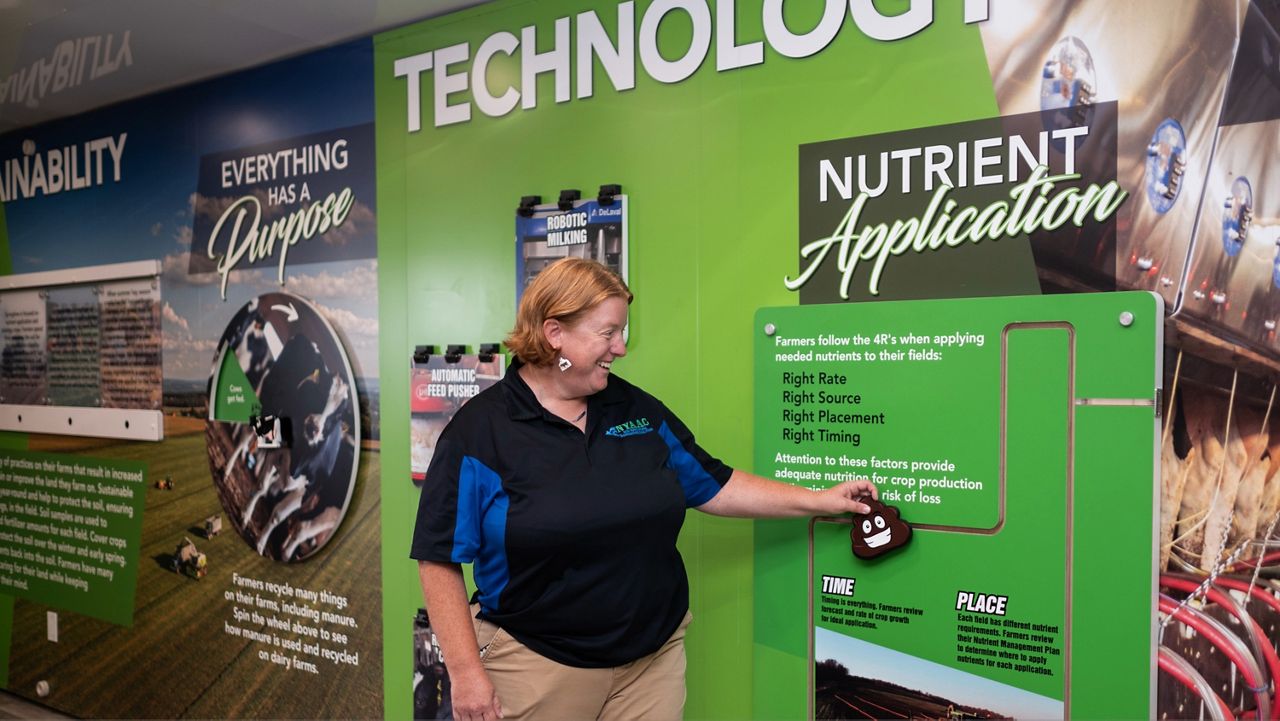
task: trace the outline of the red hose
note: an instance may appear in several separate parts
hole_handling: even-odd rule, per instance
[[[1187,607],[1180,607],[1178,603],[1169,597],[1162,595],[1159,600],[1160,611],[1187,625],[1202,635],[1224,654],[1239,670],[1242,678],[1249,689],[1264,689],[1268,686],[1263,679],[1253,677],[1252,671],[1257,668],[1255,664],[1250,668],[1253,659],[1239,656],[1236,648],[1199,614]],[[1265,698],[1260,690],[1255,690],[1254,693],[1260,709]]]
[[[1250,569],[1260,566],[1270,566],[1280,564],[1280,552],[1274,552],[1265,555],[1260,559],[1248,559],[1238,561],[1227,570],[1230,572],[1236,572],[1247,568]]]
[[[1219,576],[1216,580],[1216,584],[1230,589],[1248,593],[1280,613],[1280,599],[1268,591],[1266,587],[1255,584],[1251,585],[1237,578]]]
[[[1269,675],[1272,680],[1280,681],[1280,658],[1259,623],[1245,612],[1242,617],[1236,614],[1236,605],[1222,591],[1211,587],[1206,594],[1206,598],[1219,605],[1238,618],[1241,623],[1252,629],[1255,638],[1262,639],[1259,645],[1266,664]],[[1201,585],[1192,580],[1163,574],[1160,578],[1160,585],[1192,593]],[[1244,591],[1249,587],[1236,579],[1226,579],[1218,577],[1217,584],[1230,588],[1239,583],[1241,587],[1235,590]],[[1280,719],[1280,707],[1275,702],[1280,699],[1280,695],[1273,693],[1271,707],[1271,720]],[[1271,602],[1280,603],[1268,593],[1262,592]]]
[[[1213,693],[1211,699],[1204,699],[1201,695],[1202,689],[1198,688],[1194,680],[1183,672],[1185,671],[1165,653],[1158,653],[1158,668],[1165,672],[1191,690],[1204,701],[1217,704],[1224,718],[1231,721],[1235,718],[1229,707],[1219,695]]]

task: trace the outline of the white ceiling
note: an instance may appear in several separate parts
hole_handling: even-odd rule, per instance
[[[0,133],[70,115],[261,64],[479,4],[487,0],[0,0],[0,90],[7,90],[0,99]],[[77,55],[92,59],[95,52],[105,60],[121,60],[119,68],[91,79],[92,60],[86,60],[78,76],[74,71]],[[28,85],[21,80],[35,73],[36,82]],[[124,63],[125,34],[130,63]],[[77,85],[66,78],[82,78]]]

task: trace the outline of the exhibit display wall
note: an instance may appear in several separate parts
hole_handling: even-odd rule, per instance
[[[839,717],[862,712],[1029,717],[1192,715],[1222,705],[1263,715],[1271,708],[1280,602],[1259,569],[1280,512],[1280,437],[1269,423],[1280,361],[1280,261],[1267,155],[1249,151],[1280,122],[1280,85],[1265,68],[1280,16],[1248,0],[1188,4],[1024,1],[502,0],[255,69],[0,136],[0,686],[73,716],[149,718],[447,718],[447,685],[409,548],[424,472],[441,427],[462,402],[501,378],[518,295],[532,276],[561,255],[595,258],[623,272],[635,296],[618,374],[660,398],[725,464],[812,488],[871,477],[893,507],[855,527],[841,519],[752,521],[688,513],[679,541],[691,587],[687,719]],[[1187,632],[1211,571],[1253,597],[1258,623],[1239,667],[1217,661],[1191,669],[1156,653],[1208,657]]]
[[[2,654],[7,689],[66,713],[90,717],[382,717],[381,571],[375,559],[381,546],[372,42],[363,40],[0,137],[4,165],[3,344],[0,394],[6,432],[0,484],[0,586],[5,594]],[[274,419],[263,436],[255,432],[253,417]]]
[[[1218,260],[1266,253],[1250,183],[1219,183],[1209,168],[1234,116],[1223,116],[1232,83],[1246,85],[1254,123],[1267,116],[1270,87],[1235,50],[1250,26],[1274,22],[1263,8],[1231,1],[1190,6],[1030,3],[903,3],[891,19],[865,3],[501,3],[381,35],[376,40],[382,306],[414,308],[384,347],[384,361],[408,356],[417,342],[476,344],[500,339],[510,321],[512,268],[522,264],[510,242],[512,206],[531,194],[553,203],[562,191],[619,183],[627,196],[627,269],[637,300],[631,308],[629,354],[614,369],[664,399],[689,422],[703,444],[731,464],[818,488],[835,482],[834,458],[962,465],[946,448],[978,433],[980,461],[952,474],[996,486],[993,427],[975,421],[999,408],[996,394],[972,410],[958,397],[937,397],[939,417],[955,412],[956,439],[922,432],[903,419],[885,435],[861,420],[819,422],[816,413],[851,410],[820,399],[820,380],[794,381],[791,416],[776,419],[776,376],[747,361],[772,307],[836,302],[1144,290],[1165,301],[1126,312],[1145,344],[1124,374],[1090,363],[1069,366],[1071,421],[1062,447],[1043,447],[1065,467],[1031,461],[1001,469],[1016,495],[1081,482],[1085,499],[1100,479],[1124,489],[1117,513],[1073,522],[1068,502],[1059,541],[1003,556],[1032,520],[1023,514],[991,527],[992,542],[945,541],[948,526],[985,527],[993,508],[957,492],[921,493],[900,504],[903,517],[922,525],[912,549],[858,575],[805,566],[841,554],[799,521],[744,523],[689,514],[681,544],[693,587],[688,716],[835,717],[880,705],[881,712],[1152,715],[1161,709],[1204,703],[1170,674],[1157,676],[1157,645],[1185,626],[1187,582],[1156,570],[1218,571],[1257,552],[1274,512],[1259,490],[1233,501],[1242,467],[1261,478],[1269,473],[1243,448],[1232,467],[1212,448],[1189,452],[1181,423],[1193,423],[1203,442],[1233,447],[1265,425],[1274,343],[1270,284],[1255,281],[1258,262]],[[850,376],[846,392],[875,390],[883,397],[862,416],[890,415],[893,387],[926,384],[941,338],[998,340],[975,324],[940,329],[912,342],[906,309],[889,335],[907,344],[895,351],[876,339],[875,359],[911,358],[896,386]],[[775,350],[801,374],[831,367],[804,362],[807,353],[837,358],[854,336],[875,337],[854,311]],[[950,612],[901,589],[888,596],[868,583],[910,574],[916,563],[954,570],[929,591],[952,599]],[[819,644],[814,627],[873,646],[894,672],[869,680],[823,649],[849,649],[847,642]],[[1230,666],[1201,670],[1236,709],[1264,708],[1270,701],[1229,687]],[[1181,499],[1182,459],[1207,456],[1209,480],[1197,471],[1198,497]],[[860,621],[907,625],[919,611],[927,617],[920,631],[864,633]],[[386,529],[413,522],[408,503],[387,505]],[[858,616],[858,582],[888,620]],[[1217,373],[1180,375],[1185,348]],[[978,589],[952,559],[969,557],[977,574],[996,564]],[[1090,633],[1106,632],[1115,654],[1091,657]],[[971,682],[930,687],[925,669]],[[1042,352],[1052,370],[1064,342],[1054,335]],[[404,393],[388,392],[387,415],[404,415]],[[1088,530],[1122,526],[1109,547]],[[1098,322],[1057,312],[1063,328]],[[854,598],[838,620],[836,587]],[[1003,627],[994,648],[972,639]],[[1252,363],[1233,362],[1231,348],[1252,350]],[[1039,574],[1064,577],[1066,586],[1042,585]],[[1177,393],[1200,410],[1187,419]],[[1125,52],[1148,48],[1135,68]],[[1166,40],[1151,42],[1152,17]],[[1217,243],[1195,241],[1216,227]],[[835,686],[862,694],[837,699]],[[1160,593],[1175,604],[1157,613]],[[1164,477],[1155,450],[1164,444]],[[1123,584],[1105,580],[1120,567]]]
[[[964,26],[960,5],[941,8],[933,26],[909,40],[887,43],[867,38],[845,15],[839,33],[823,52],[792,60],[765,48],[763,64],[717,73],[715,63],[729,61],[699,21],[697,41],[713,48],[690,77],[676,84],[662,84],[635,62],[634,89],[616,92],[598,62],[592,65],[593,96],[581,99],[576,43],[559,41],[572,82],[567,100],[558,103],[552,74],[536,76],[536,93],[522,77],[520,55],[494,54],[485,73],[490,94],[518,86],[524,104],[497,118],[472,107],[470,120],[435,128],[434,70],[421,72],[421,130],[408,132],[409,85],[394,67],[403,58],[468,43],[472,59],[485,39],[503,31],[522,38],[522,28],[535,28],[539,53],[552,49],[556,24],[574,23],[572,37],[583,37],[583,12],[591,11],[615,39],[619,12],[634,12],[634,34],[645,22],[647,3],[515,2],[489,5],[379,36],[374,41],[378,105],[380,305],[409,311],[383,319],[384,418],[407,416],[407,392],[392,390],[415,343],[477,343],[502,340],[513,321],[514,211],[522,196],[537,195],[553,203],[564,188],[577,188],[591,198],[601,184],[618,183],[629,196],[629,277],[636,299],[631,308],[628,352],[614,371],[662,399],[696,432],[699,443],[733,467],[752,468],[752,319],[756,308],[798,302],[781,280],[796,269],[797,147],[804,143],[996,115],[977,26]],[[680,546],[691,579],[693,624],[689,639],[689,718],[751,718],[752,659],[775,652],[752,644],[756,624],[790,623],[784,619],[753,619],[752,523],[688,513]],[[412,526],[416,490],[408,480],[408,444],[403,428],[384,427],[384,477],[405,483],[384,482],[384,534],[407,538]],[[669,61],[685,54],[696,34],[688,13],[673,11],[662,22],[657,36],[660,52]],[[761,4],[738,2],[732,24],[718,16],[715,27],[722,37],[733,29],[740,44],[763,41]],[[822,18],[820,3],[784,3],[789,26],[814,29]],[[399,548],[386,544],[386,578],[410,583],[415,570]],[[418,600],[407,595],[386,598],[386,618],[411,618]],[[387,632],[387,659],[409,657],[409,638]],[[463,60],[449,71],[471,79],[474,65]],[[793,691],[803,713],[804,666]],[[388,679],[388,712],[402,695]],[[450,104],[470,104],[466,90],[448,96]],[[796,546],[803,562],[803,525]]]

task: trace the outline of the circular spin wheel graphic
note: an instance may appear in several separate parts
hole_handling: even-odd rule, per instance
[[[278,561],[301,561],[317,553],[337,533],[354,490],[359,455],[360,425],[354,376],[346,353],[333,328],[310,303],[294,294],[266,293],[248,302],[233,316],[219,343],[210,379],[209,415],[206,432],[210,469],[223,508],[240,536],[259,554]]]

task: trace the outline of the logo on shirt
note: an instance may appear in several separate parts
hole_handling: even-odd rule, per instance
[[[606,431],[605,435],[613,437],[620,438],[647,433],[653,430],[652,426],[647,418],[638,418],[613,426]]]

